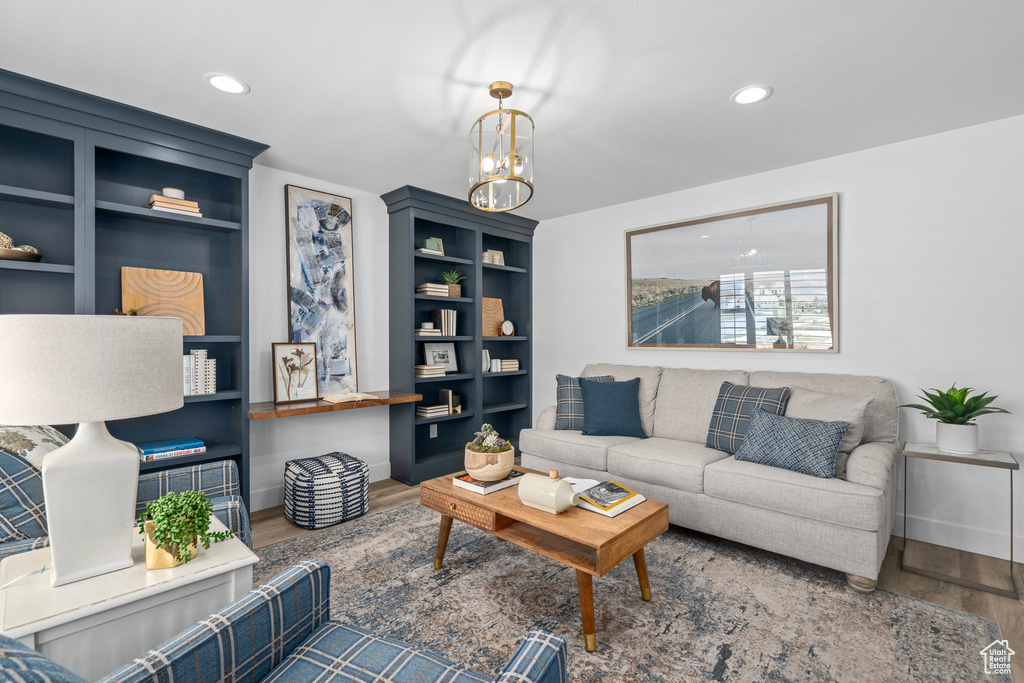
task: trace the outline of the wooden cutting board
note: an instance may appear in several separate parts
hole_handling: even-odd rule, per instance
[[[200,336],[205,334],[205,321],[203,276],[199,273],[129,267],[121,268],[122,310],[126,312],[133,308],[142,316],[180,317],[183,322],[183,335],[188,336]]]
[[[488,298],[484,297],[482,300],[482,336],[489,337],[501,336],[501,326],[504,320],[503,307],[502,299],[496,298]]]

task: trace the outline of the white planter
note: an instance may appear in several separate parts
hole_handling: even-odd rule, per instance
[[[974,454],[978,452],[978,425],[974,424],[957,425],[939,422],[936,425],[936,444],[939,450],[951,453],[962,454]]]

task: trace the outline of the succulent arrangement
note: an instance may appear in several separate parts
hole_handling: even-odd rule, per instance
[[[209,549],[211,541],[218,542],[234,536],[232,531],[216,532],[209,531],[210,523],[213,507],[206,495],[198,491],[187,491],[180,493],[170,492],[157,500],[148,502],[144,512],[139,515],[138,520],[140,534],[145,534],[145,523],[150,520],[153,524],[153,540],[156,545],[171,548],[179,562],[186,563],[192,559],[190,546],[202,544],[203,549]]]
[[[113,315],[126,316],[138,316],[139,314],[138,310],[134,308],[131,308],[126,312],[121,311],[119,308],[116,308],[112,310]]]
[[[922,390],[923,395],[919,397],[929,405],[917,404],[906,404],[899,407],[913,408],[921,411],[926,418],[935,419],[943,423],[959,425],[971,424],[974,419],[982,415],[996,413],[1009,413],[1009,411],[989,405],[999,396],[987,396],[987,391],[969,398],[973,389],[968,387],[959,389],[954,384],[948,391],[941,391],[933,388],[931,392]]]
[[[478,453],[495,453],[504,452],[512,449],[510,442],[500,437],[497,431],[488,423],[483,423],[480,431],[476,433],[474,440],[466,444],[467,450]]]

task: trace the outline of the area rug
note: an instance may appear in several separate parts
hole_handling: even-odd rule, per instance
[[[439,515],[411,503],[258,551],[253,584],[264,582],[300,559],[320,559],[332,566],[331,617],[435,651],[459,664],[495,676],[531,628],[543,628],[568,639],[570,679],[574,682],[609,681],[665,682],[696,681],[1002,681],[1011,679],[984,675],[981,650],[1002,636],[997,622],[883,590],[862,597],[848,589],[844,576],[695,535],[674,527],[646,547],[653,600],[642,601],[633,563],[628,560],[594,583],[598,650],[588,654],[584,648],[574,570],[456,521],[453,526],[442,570],[432,569]]]

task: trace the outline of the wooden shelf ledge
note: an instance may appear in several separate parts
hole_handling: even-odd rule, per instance
[[[378,399],[340,403],[336,404],[321,400],[279,404],[270,401],[251,404],[246,416],[249,420],[255,421],[346,410],[417,402],[423,399],[421,394],[385,390],[361,392],[376,395]]]

